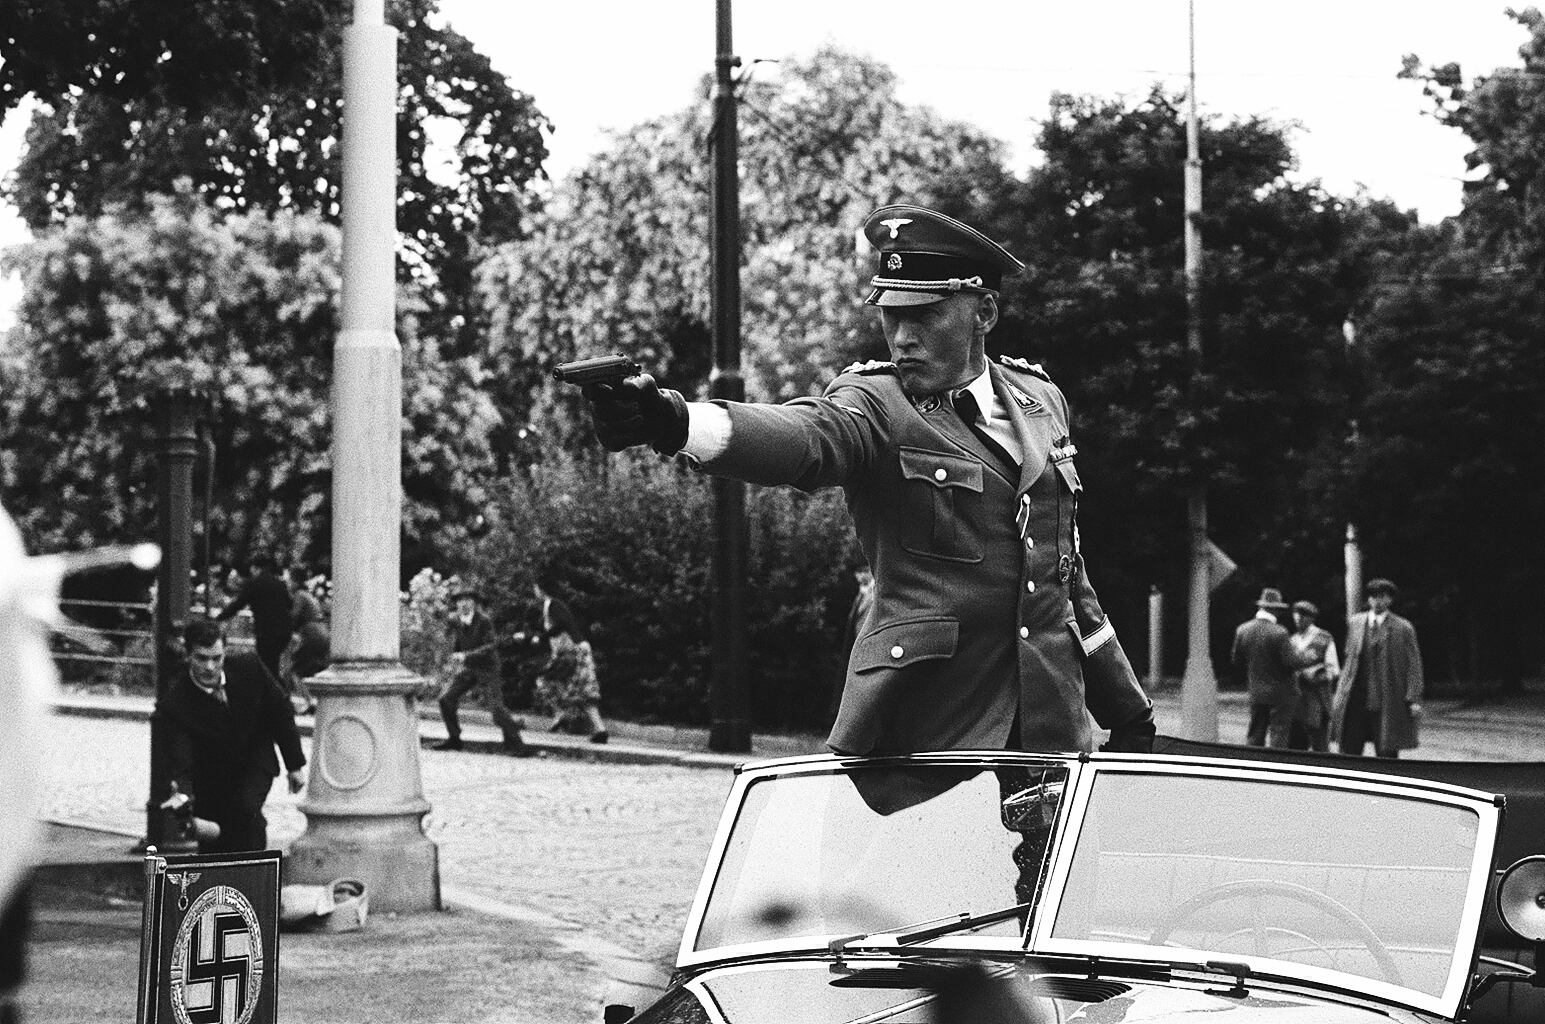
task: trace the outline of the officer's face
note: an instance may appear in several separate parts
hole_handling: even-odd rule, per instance
[[[985,370],[984,339],[997,317],[996,301],[991,295],[965,293],[948,297],[938,302],[917,306],[880,307],[883,329],[892,358],[896,362],[903,389],[910,395],[919,396],[933,394],[969,382]]]
[[[1392,602],[1391,595],[1386,592],[1381,592],[1368,595],[1368,602],[1371,609],[1374,613],[1382,615],[1390,609]]]

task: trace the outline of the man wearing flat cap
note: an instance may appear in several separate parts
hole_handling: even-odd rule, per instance
[[[1331,734],[1342,754],[1362,755],[1371,740],[1377,757],[1396,758],[1401,750],[1418,746],[1418,723],[1425,680],[1415,629],[1408,620],[1390,610],[1398,589],[1387,579],[1375,578],[1366,585],[1368,610],[1351,617],[1348,623],[1346,658],[1332,704]]]
[[[521,735],[522,723],[511,714],[504,703],[499,676],[500,665],[495,628],[489,616],[479,607],[480,595],[474,588],[462,586],[453,589],[450,596],[455,609],[448,624],[451,651],[449,668],[452,681],[438,701],[448,738],[435,746],[437,750],[462,750],[459,704],[469,691],[482,687],[492,718],[502,731],[505,752],[526,757],[530,752]]]
[[[1327,752],[1331,701],[1331,695],[1339,676],[1339,661],[1334,639],[1329,632],[1315,624],[1319,613],[1317,606],[1306,600],[1298,600],[1292,607],[1295,630],[1291,638],[1294,649],[1301,655],[1310,659],[1309,664],[1296,670],[1297,698],[1288,744],[1291,749]]]
[[[712,475],[806,490],[839,485],[875,580],[874,602],[858,632],[828,746],[839,753],[872,754],[957,749],[1089,750],[1095,737],[1090,720],[1111,731],[1111,749],[1151,749],[1152,711],[1086,573],[1075,516],[1082,496],[1065,397],[1040,368],[1020,360],[988,361],[984,339],[998,322],[1000,281],[1024,266],[998,244],[962,222],[923,207],[894,204],[871,213],[863,229],[879,260],[866,303],[876,306],[893,361],[851,365],[818,397],[799,398],[780,405],[730,402],[690,403],[644,374],[616,386],[587,387],[598,435],[609,451],[647,443],[663,455],[683,454]]]
[[[1263,588],[1254,616],[1237,627],[1231,653],[1232,664],[1245,675],[1251,710],[1246,742],[1253,746],[1287,747],[1297,701],[1295,672],[1307,663],[1307,657],[1294,650],[1288,630],[1279,622],[1279,616],[1285,617],[1289,609],[1278,588]]]

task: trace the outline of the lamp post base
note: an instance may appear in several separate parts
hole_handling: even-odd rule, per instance
[[[422,819],[431,807],[422,794],[415,692],[422,681],[397,662],[340,662],[307,681],[318,702],[307,795],[299,808],[309,820],[305,832],[293,843],[285,862],[286,883],[325,884],[341,877],[356,878],[367,886],[371,910],[407,912],[441,909],[437,846],[423,832]]]

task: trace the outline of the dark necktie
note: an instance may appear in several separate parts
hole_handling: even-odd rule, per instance
[[[985,447],[998,458],[1004,467],[1017,472],[1018,464],[1006,450],[987,432],[981,418],[978,404],[973,394],[968,390],[963,390],[954,397],[953,407],[964,423]]]

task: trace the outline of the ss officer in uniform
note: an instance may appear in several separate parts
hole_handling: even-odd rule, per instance
[[[875,579],[875,601],[851,654],[842,699],[827,745],[839,753],[875,754],[954,749],[1088,750],[1094,741],[1090,718],[1112,731],[1110,749],[1151,750],[1153,713],[1084,569],[1077,520],[1082,494],[1064,396],[1039,367],[1016,359],[987,360],[984,339],[997,323],[1000,279],[1024,266],[998,244],[962,222],[920,206],[894,205],[873,212],[863,227],[880,260],[866,303],[877,306],[893,361],[850,366],[817,398],[800,398],[781,405],[724,402],[690,403],[645,375],[586,389],[599,437],[610,451],[647,443],[663,455],[683,453],[713,475],[807,490],[839,485]]]

